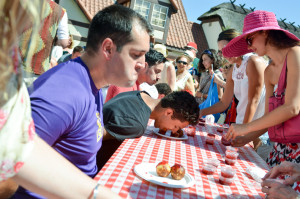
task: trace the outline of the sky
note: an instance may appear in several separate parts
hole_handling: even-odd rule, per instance
[[[294,25],[300,29],[300,0],[237,0],[233,3],[238,6],[240,5],[246,4],[244,7],[248,9],[255,7],[255,10],[264,10],[274,12],[278,20],[286,18],[285,23],[295,22]],[[196,19],[203,14],[208,11],[213,7],[225,2],[230,4],[230,0],[182,0],[187,16],[188,20],[196,23],[200,23],[202,22]]]

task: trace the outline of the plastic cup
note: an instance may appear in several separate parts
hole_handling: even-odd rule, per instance
[[[230,146],[226,146],[226,151],[238,152],[239,149],[235,147]]]
[[[213,124],[215,121],[215,120],[214,116],[210,114],[211,115],[207,115],[205,118],[205,123],[209,124]]]
[[[190,125],[186,127],[185,130],[186,134],[190,136],[195,136],[196,130],[197,129],[193,126]]]
[[[239,154],[239,153],[235,151],[227,150],[225,153],[226,156],[225,157],[229,159],[236,160]]]
[[[234,179],[235,178],[226,178],[222,176],[220,176],[219,179],[220,184],[224,185],[228,185],[232,184],[232,183]]]
[[[237,161],[237,159],[230,159],[226,157],[225,158],[225,164],[233,166],[233,164],[234,166]]]
[[[221,133],[223,133],[223,130],[225,130],[221,127],[217,127],[217,131]]]
[[[203,163],[202,168],[202,172],[207,175],[211,175],[215,172],[217,167],[214,166],[214,165],[207,163]]]
[[[225,178],[233,178],[236,172],[232,167],[228,166],[222,166],[221,169],[221,176]]]
[[[225,135],[227,134],[225,134],[222,136],[221,143],[226,146],[230,146],[231,144],[231,140],[226,140]]]
[[[220,161],[218,159],[214,158],[209,158],[211,159],[208,159],[204,162],[207,164],[213,165],[213,166],[217,168],[220,164]]]
[[[208,133],[206,137],[206,144],[208,144],[213,145],[215,140],[215,134],[212,134]]]

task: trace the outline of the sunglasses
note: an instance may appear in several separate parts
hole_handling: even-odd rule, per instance
[[[258,32],[255,33],[252,35],[246,38],[247,45],[250,47],[252,46],[252,44],[254,37],[257,33]]]
[[[179,60],[178,62],[177,60],[177,63],[185,65],[189,64],[188,63],[184,61]]]

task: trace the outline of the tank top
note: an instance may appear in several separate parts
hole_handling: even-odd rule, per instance
[[[234,82],[234,93],[236,97],[239,101],[237,108],[236,107],[237,111],[236,123],[238,124],[242,124],[243,122],[246,109],[248,102],[248,77],[246,73],[247,64],[250,57],[254,53],[248,53],[243,56],[243,60],[242,63],[239,68],[237,68],[235,63],[233,67],[232,78]],[[263,86],[260,96],[259,102],[256,111],[252,120],[254,120],[263,116],[264,115],[265,105],[265,86]]]
[[[176,77],[175,89],[173,90],[177,91],[180,91],[185,90],[186,83],[189,78],[190,76],[191,78],[191,74],[188,72],[186,72],[185,76],[182,78],[178,80],[177,79]]]

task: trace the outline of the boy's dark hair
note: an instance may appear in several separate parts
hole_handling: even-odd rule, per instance
[[[199,114],[200,108],[199,110],[199,105],[196,100],[194,96],[185,91],[176,91],[174,92],[173,92],[161,99],[161,107],[166,108],[172,108],[174,112],[173,115],[172,119],[177,119],[181,121],[182,122],[188,121],[190,125],[196,125],[198,122]]]
[[[149,67],[149,68],[154,65],[157,64],[161,63],[165,63],[166,61],[166,59],[163,54],[155,50],[150,48],[150,49],[145,55],[145,61],[148,63]]]
[[[143,29],[150,33],[152,32],[152,28],[145,18],[133,10],[127,7],[118,4],[114,4],[105,8],[97,13],[93,18],[89,28],[86,48],[91,51],[96,52],[99,46],[105,38],[109,38],[113,40],[117,47],[117,51],[120,52],[123,46],[129,42],[133,40],[132,35],[132,30],[133,26],[138,25]]]
[[[159,94],[164,94],[165,96],[171,93],[172,91],[170,87],[167,83],[157,83],[159,84],[155,84],[155,88],[156,87]]]
[[[73,52],[73,54],[77,52],[81,52],[84,51],[83,47],[79,46],[75,46],[77,47],[74,47]]]
[[[202,56],[205,54],[213,60],[213,69],[215,70],[221,67],[221,59],[217,53],[216,50],[212,49],[208,49],[203,51],[200,57],[200,60],[198,64],[198,69],[201,73],[202,72],[206,71],[206,69],[203,64],[202,62],[203,62]]]

